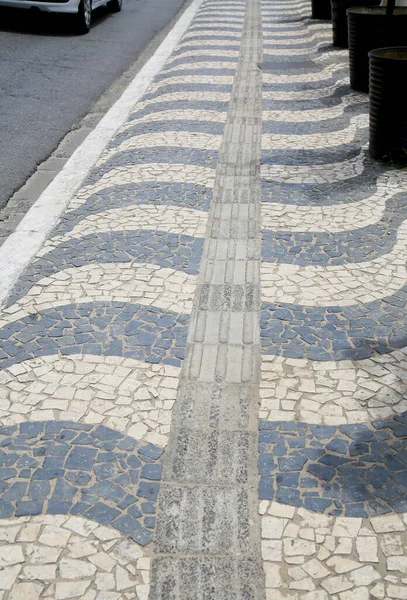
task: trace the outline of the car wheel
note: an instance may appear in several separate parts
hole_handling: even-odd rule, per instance
[[[92,5],[92,0],[81,0],[79,5],[78,12],[75,16],[75,29],[78,34],[85,34],[89,32],[91,23]]]
[[[122,7],[122,0],[110,0],[107,5],[110,11],[116,13],[121,11]]]

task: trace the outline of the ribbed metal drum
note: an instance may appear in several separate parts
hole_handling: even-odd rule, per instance
[[[372,157],[377,159],[386,158],[398,163],[407,164],[407,108],[406,95],[407,69],[407,46],[398,48],[383,48],[374,50],[369,53],[370,69],[370,116],[369,139],[369,150]]]
[[[316,19],[331,20],[331,4],[330,0],[311,0],[312,14],[312,18]]]
[[[368,54],[372,49],[394,46],[402,46],[407,45],[407,8],[395,8],[393,15],[385,15],[386,7],[355,7],[347,10],[349,39],[349,50],[350,84],[355,91],[369,92],[369,63]]]
[[[358,4],[358,0],[331,0],[332,21],[333,39],[333,45],[344,48],[348,48],[348,23],[346,10]],[[366,6],[377,6],[380,4],[380,0],[364,0],[360,3]]]

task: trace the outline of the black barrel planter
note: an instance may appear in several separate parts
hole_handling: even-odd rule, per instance
[[[351,88],[358,91],[369,92],[369,61],[368,54],[372,49],[394,46],[407,46],[407,7],[401,7],[395,8],[393,14],[386,14],[386,7],[355,7],[347,10],[348,19],[350,80]]]
[[[357,5],[370,6],[377,6],[380,4],[380,0],[364,0],[360,2],[353,0],[331,0],[332,19],[333,41],[333,45],[344,48],[348,48],[348,23],[346,11],[350,8]]]
[[[370,114],[369,137],[369,151],[371,156],[376,159],[386,158],[396,163],[407,165],[407,110],[405,92],[405,87],[407,79],[407,46],[375,49],[369,53],[370,67]]]
[[[311,0],[312,18],[317,19],[327,20],[331,20],[331,4],[330,0]]]

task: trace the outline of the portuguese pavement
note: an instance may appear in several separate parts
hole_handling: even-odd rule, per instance
[[[368,96],[349,90],[347,51],[332,48],[330,23],[311,20],[308,0],[204,0],[178,46],[73,198],[49,239],[20,277],[0,315],[0,600],[76,599],[89,600],[407,600],[407,228],[407,170],[368,158]]]

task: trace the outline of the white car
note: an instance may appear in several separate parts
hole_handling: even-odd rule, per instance
[[[77,33],[83,34],[88,32],[90,28],[92,10],[104,5],[108,6],[112,12],[119,12],[122,7],[122,0],[56,0],[52,1],[44,0],[0,0],[0,7],[4,6],[16,8],[37,8],[42,11],[49,12],[62,13],[71,14],[74,21],[74,26]]]

